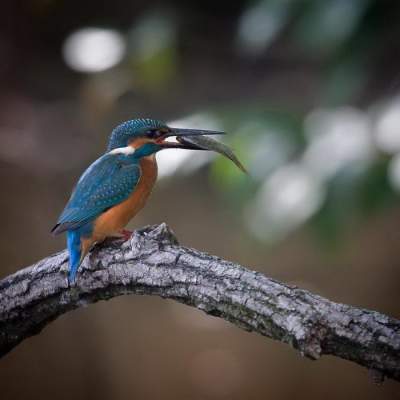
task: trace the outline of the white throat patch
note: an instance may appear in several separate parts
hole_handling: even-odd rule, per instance
[[[109,152],[109,154],[117,154],[132,155],[135,151],[135,149],[133,147],[129,146],[125,147],[123,147],[114,149]]]

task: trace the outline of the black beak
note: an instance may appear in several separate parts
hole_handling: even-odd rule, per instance
[[[168,135],[169,136],[193,136],[212,135],[221,135],[225,134],[225,132],[209,130],[188,129],[182,128],[171,128],[170,127],[171,131]]]
[[[170,128],[170,132],[164,137],[176,137],[179,142],[162,142],[162,148],[176,148],[196,150],[207,150],[207,149],[197,146],[193,143],[186,142],[183,138],[193,136],[216,135],[224,135],[226,132],[219,131],[194,129],[176,128]]]

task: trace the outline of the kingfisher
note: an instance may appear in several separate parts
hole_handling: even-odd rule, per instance
[[[66,232],[69,257],[69,268],[68,279],[71,284],[75,282],[78,269],[86,255],[94,245],[103,241],[107,238],[122,237],[126,239],[132,233],[124,229],[130,220],[143,208],[151,192],[157,178],[157,170],[156,153],[164,149],[177,148],[189,150],[208,150],[192,143],[189,137],[208,135],[223,134],[224,132],[205,130],[173,128],[160,121],[147,118],[128,120],[116,127],[111,134],[106,152],[89,166],[79,179],[65,207],[52,231],[55,235]],[[177,141],[166,140],[171,137],[176,137]],[[189,140],[182,140],[187,136]]]

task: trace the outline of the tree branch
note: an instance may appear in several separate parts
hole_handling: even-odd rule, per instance
[[[386,376],[400,381],[400,321],[379,313],[333,302],[304,290],[278,282],[241,266],[195,250],[179,246],[175,237],[165,224],[137,230],[128,242],[113,242],[105,246],[96,247],[82,265],[76,286],[69,288],[67,280],[68,256],[66,251],[51,256],[0,281],[0,355],[4,355],[26,338],[39,333],[46,325],[65,312],[88,304],[126,294],[140,294],[155,295],[176,300],[222,318],[240,327],[289,344],[311,359],[317,359],[325,353],[353,361],[371,370],[382,379]]]

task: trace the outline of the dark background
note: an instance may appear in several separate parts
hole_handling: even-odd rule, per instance
[[[64,238],[53,238],[48,234],[80,173],[103,152],[111,129],[123,120],[139,117],[152,117],[192,128],[221,128],[229,132],[228,141],[250,170],[249,178],[219,156],[212,161],[197,153],[188,158],[174,151],[160,155],[160,180],[147,206],[131,224],[131,228],[166,221],[183,243],[256,269],[272,277],[306,288],[336,301],[374,309],[400,318],[399,300],[400,142],[400,2],[375,0],[176,1],[156,2],[117,0],[110,2],[94,1],[28,0],[2,3],[0,15],[0,163],[2,226],[0,249],[3,277],[64,247]],[[289,347],[243,331],[188,307],[156,298],[131,296],[104,302],[62,316],[36,337],[29,339],[0,361],[0,399],[245,399],[338,398],[393,399],[400,397],[399,385],[388,380],[381,388],[373,385],[366,370],[345,361],[326,356],[316,363],[302,358]]]

